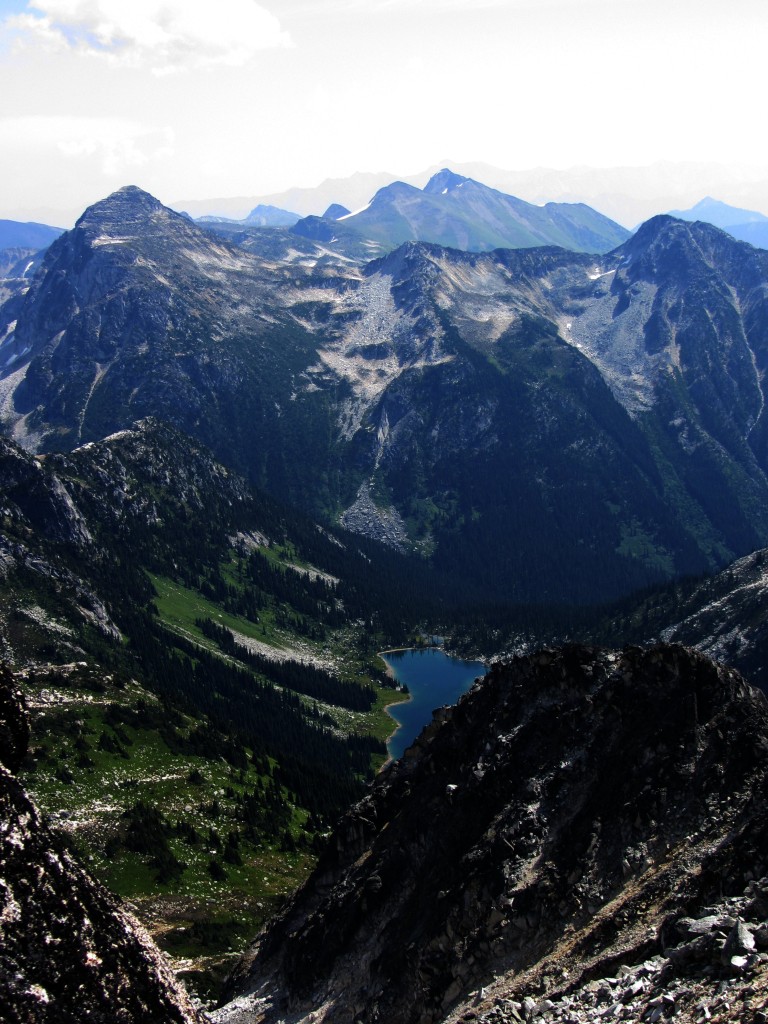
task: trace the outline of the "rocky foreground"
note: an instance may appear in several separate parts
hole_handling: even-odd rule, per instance
[[[580,647],[541,652],[498,666],[452,709],[442,709],[401,761],[388,765],[363,800],[344,816],[316,870],[285,910],[260,936],[231,979],[228,1003],[210,1015],[217,1024],[591,1024],[604,1021],[766,1022],[768,1001],[768,701],[734,672],[682,647],[660,646],[617,653]],[[205,1016],[196,1011],[141,928],[74,862],[13,777],[26,752],[28,724],[10,673],[0,669],[0,1018],[26,1024],[202,1024]]]
[[[177,1024],[200,1024],[201,1019],[182,988],[176,983],[166,961],[138,923],[120,907],[118,900],[95,882],[82,869],[43,822],[39,812],[12,774],[22,763],[27,750],[28,728],[20,694],[15,690],[11,673],[0,665],[0,1021],[18,1024]]]
[[[662,646],[614,653],[579,647],[543,652],[495,667],[455,708],[441,711],[403,759],[383,771],[364,800],[347,813],[314,874],[283,914],[260,936],[231,983],[230,1002],[214,1015],[219,1024],[301,1022],[430,1024],[468,1022],[643,1020],[765,1022],[768,974],[768,701],[733,672],[681,647]]]

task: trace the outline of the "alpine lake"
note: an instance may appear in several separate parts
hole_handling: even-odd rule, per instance
[[[388,713],[399,725],[387,743],[390,758],[398,759],[431,720],[433,711],[437,708],[455,703],[471,686],[476,679],[486,674],[487,668],[482,662],[464,660],[447,655],[443,650],[433,647],[381,652],[381,656],[397,683],[406,687],[410,696],[407,701],[388,706]]]

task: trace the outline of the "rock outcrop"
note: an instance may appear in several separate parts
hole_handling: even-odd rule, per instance
[[[201,1018],[177,983],[164,959],[138,923],[120,907],[118,901],[88,876],[43,822],[40,813],[13,775],[27,750],[28,726],[10,671],[0,665],[0,769],[0,1020],[22,1024],[160,1024],[199,1024]]]
[[[709,1018],[688,999],[701,986],[697,1003],[713,1008],[729,985],[742,985],[742,997],[717,1019],[751,1020],[754,994],[766,990],[766,882],[758,882],[768,871],[768,702],[734,672],[682,647],[660,646],[613,653],[579,646],[544,652],[498,665],[453,708],[441,710],[403,758],[383,771],[364,800],[345,815],[312,877],[284,912],[260,937],[231,982],[231,1001],[217,1013],[220,1024],[299,1022],[431,1024],[438,1021],[577,1020],[611,1017],[656,1021],[691,1003],[689,1021]]]

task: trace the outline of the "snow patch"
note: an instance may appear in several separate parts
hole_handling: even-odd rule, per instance
[[[136,238],[132,236],[120,237],[113,237],[105,235],[102,235],[95,238],[91,241],[91,247],[101,247],[109,245],[121,245],[130,244],[136,241]]]
[[[364,206],[352,212],[336,219],[339,221],[343,221],[350,218],[362,213],[369,209],[371,205],[371,201]]]

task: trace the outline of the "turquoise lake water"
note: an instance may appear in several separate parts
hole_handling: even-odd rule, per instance
[[[386,653],[382,655],[398,683],[407,685],[411,698],[408,702],[395,704],[387,710],[399,725],[387,744],[391,758],[399,758],[431,719],[433,710],[444,705],[454,704],[470,687],[476,678],[485,675],[487,669],[483,663],[466,661],[446,655],[442,650],[430,648]]]

